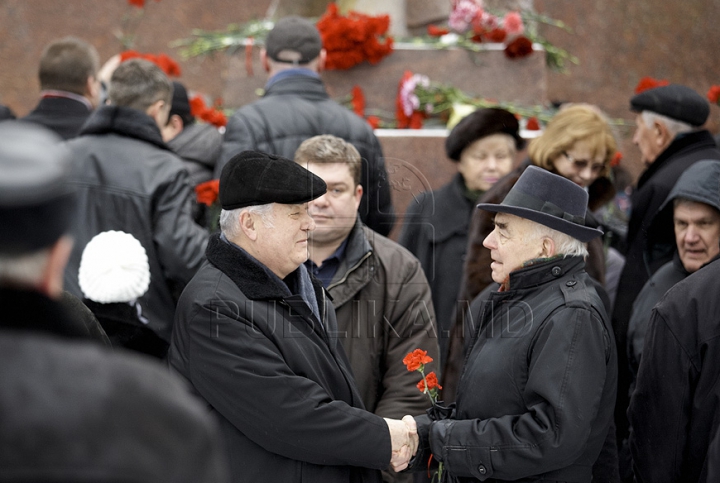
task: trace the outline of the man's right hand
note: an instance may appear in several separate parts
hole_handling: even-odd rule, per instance
[[[390,432],[392,449],[391,465],[394,471],[399,472],[406,468],[412,456],[416,453],[419,442],[417,432],[417,428],[414,419],[410,416],[406,416],[401,420],[385,419]]]

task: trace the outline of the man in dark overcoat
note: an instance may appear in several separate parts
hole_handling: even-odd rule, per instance
[[[218,418],[226,442],[233,482],[380,482],[380,471],[392,465],[395,470],[404,469],[416,446],[415,423],[383,418],[365,410],[341,344],[334,310],[325,289],[303,266],[308,256],[308,235],[316,226],[308,211],[308,202],[327,192],[323,180],[287,158],[248,150],[233,157],[225,166],[220,177],[221,233],[212,236],[206,254],[208,258],[180,297],[168,359],[172,368],[185,377]]]
[[[73,242],[68,233],[75,214],[75,194],[70,183],[70,154],[60,143],[60,139],[42,127],[16,121],[5,121],[0,126],[0,318],[0,482],[132,482],[226,483],[227,470],[217,425],[179,379],[161,365],[127,352],[113,352],[95,340],[85,324],[61,301],[64,270]]]
[[[711,134],[702,127],[709,115],[710,110],[708,102],[698,93],[686,86],[672,84],[647,90],[632,97],[630,101],[631,110],[636,112],[636,129],[633,140],[640,150],[642,161],[647,167],[640,177],[631,198],[632,210],[626,238],[626,259],[619,283],[612,318],[613,329],[618,347],[618,393],[615,416],[619,444],[627,435],[627,419],[625,415],[629,398],[628,392],[631,378],[627,356],[627,331],[633,303],[643,286],[656,270],[672,259],[674,247],[671,242],[665,250],[648,250],[648,241],[652,238],[673,239],[673,226],[670,220],[653,223],[658,211],[681,174],[693,163],[706,159],[720,159],[720,153]],[[648,234],[653,224],[653,235]]]
[[[615,346],[606,310],[583,267],[589,241],[603,232],[584,225],[588,193],[572,181],[531,165],[523,173],[501,204],[481,204],[477,207],[496,213],[495,228],[483,243],[491,251],[493,284],[472,302],[468,319],[474,324],[474,335],[459,383],[456,404],[446,411],[429,411],[427,416],[416,417],[422,449],[411,465],[425,466],[431,451],[434,462],[442,462],[444,472],[453,482],[494,481],[591,482],[592,469],[604,443],[612,417],[616,387],[616,363]]]

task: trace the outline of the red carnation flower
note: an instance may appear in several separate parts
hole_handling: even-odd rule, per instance
[[[669,81],[663,79],[661,80],[656,79],[647,76],[640,79],[635,89],[635,94],[638,94],[644,91],[658,87],[669,85]]]
[[[531,41],[527,37],[523,36],[519,36],[514,40],[507,45],[505,49],[505,53],[507,57],[514,59],[515,58],[520,58],[532,54],[533,50]]]
[[[415,349],[414,351],[406,355],[403,361],[403,365],[404,363],[409,371],[415,371],[421,368],[425,364],[432,362],[433,360],[431,357],[427,356],[427,351],[419,349]]]
[[[526,124],[526,129],[529,130],[540,130],[539,120],[535,117],[530,117],[532,118],[529,118]]]
[[[718,104],[718,100],[720,99],[720,85],[712,85],[707,93],[707,97],[709,101],[713,103]]]
[[[425,392],[426,387],[425,384],[425,380],[427,380],[427,390],[437,389],[439,390],[443,388],[440,384],[434,371],[427,374],[426,378],[420,380],[420,382],[416,385],[421,392]]]
[[[448,28],[443,27],[439,27],[431,24],[432,25],[428,25],[427,30],[428,34],[431,36],[439,37],[447,34],[450,32]]]
[[[198,203],[205,204],[206,206],[210,206],[218,199],[219,193],[219,179],[215,179],[199,184],[195,187],[196,197]]]

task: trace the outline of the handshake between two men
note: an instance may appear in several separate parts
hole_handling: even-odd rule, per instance
[[[390,432],[392,449],[391,467],[397,472],[404,470],[408,465],[412,457],[416,454],[419,442],[417,427],[415,420],[412,416],[406,415],[400,420],[384,418],[388,426]]]

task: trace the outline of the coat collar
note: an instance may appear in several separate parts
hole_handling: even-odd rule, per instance
[[[314,77],[300,74],[282,78],[271,84],[267,89],[264,97],[279,95],[295,95],[301,97],[321,100],[330,98],[321,79]]]
[[[4,315],[0,318],[0,330],[11,330],[50,334],[74,338],[87,338],[87,334],[79,323],[73,321],[59,303],[36,291],[9,287],[0,287],[0,307]]]
[[[636,191],[640,188],[673,158],[680,152],[692,147],[693,150],[716,146],[713,138],[707,129],[698,131],[688,132],[677,136],[672,142],[643,173],[638,180]]]
[[[163,140],[159,129],[154,120],[146,114],[138,110],[126,107],[109,105],[101,107],[91,115],[81,130],[80,135],[116,134],[133,138],[150,143],[162,149],[170,151],[170,149]]]
[[[214,234],[209,241],[206,253],[207,258],[210,263],[229,277],[245,296],[252,300],[270,300],[287,299],[293,296],[287,285],[260,262],[245,251],[231,245],[220,238],[220,234]],[[323,289],[321,283],[315,278],[311,277],[316,294],[321,293]],[[297,270],[291,274],[287,277],[297,276]]]
[[[584,261],[582,257],[569,257],[565,258],[554,258],[543,262],[535,263],[511,272],[509,278],[509,289],[506,293],[510,293],[520,290],[532,288],[552,282],[570,273],[576,273],[583,269],[585,265]]]

